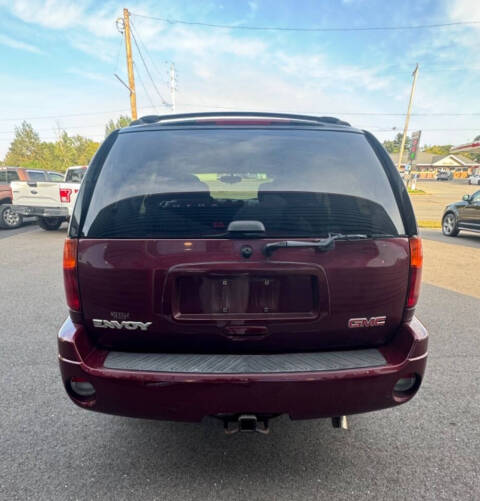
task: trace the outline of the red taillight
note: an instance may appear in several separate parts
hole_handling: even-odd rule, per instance
[[[77,271],[77,240],[67,238],[64,245],[63,264],[64,282],[67,304],[69,308],[76,311],[80,311],[80,302],[78,282]]]
[[[68,188],[61,188],[59,189],[60,193],[60,200],[61,202],[70,203],[71,196],[72,190]]]
[[[420,290],[422,270],[423,260],[422,243],[420,237],[412,237],[409,239],[410,255],[410,271],[409,282],[406,305],[407,308],[412,308],[416,306],[418,299]]]

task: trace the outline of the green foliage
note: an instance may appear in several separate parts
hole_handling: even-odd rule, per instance
[[[128,126],[131,122],[132,121],[130,117],[126,115],[120,115],[120,116],[116,121],[112,120],[111,120],[106,124],[105,131],[105,137],[106,137],[112,132],[117,129],[122,128]]]
[[[60,132],[57,141],[53,142],[42,142],[38,134],[29,123],[23,121],[20,127],[15,127],[15,136],[4,159],[4,164],[16,166],[45,169],[59,171],[65,171],[69,166],[76,165],[84,165],[88,164],[99,146],[98,142],[92,140],[79,135],[71,136],[65,131]]]
[[[480,163],[480,153],[466,152],[461,155],[464,156],[476,162]]]
[[[392,153],[397,153],[399,152],[402,139],[403,135],[402,133],[397,133],[397,134],[393,140],[384,140],[383,145],[387,151],[387,152]],[[404,151],[408,151],[410,147],[411,142],[411,138],[408,135],[406,138]]]
[[[423,149],[424,152],[430,153],[438,155],[448,155],[453,145],[432,145],[430,146],[426,145]],[[462,152],[461,155],[470,159],[476,162],[480,162],[480,153]],[[480,141],[480,136],[477,136],[479,139],[474,139]]]
[[[425,145],[423,149],[424,152],[439,155],[448,155],[452,146],[453,145],[434,145],[428,146],[430,145]]]
[[[4,160],[6,165],[23,166],[34,167],[41,168],[41,161],[39,157],[39,153],[41,148],[41,142],[38,133],[34,131],[33,127],[28,123],[24,121],[21,125],[15,127],[15,137],[11,144]]]

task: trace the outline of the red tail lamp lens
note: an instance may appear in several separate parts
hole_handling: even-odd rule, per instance
[[[421,282],[423,259],[422,243],[420,238],[416,237],[412,237],[409,239],[410,253],[410,270],[409,283],[406,307],[410,308],[414,307],[417,303],[419,295]]]
[[[64,282],[67,304],[69,308],[76,311],[80,311],[80,302],[78,282],[77,271],[77,240],[67,238],[64,245],[63,266],[64,278]]]
[[[72,190],[68,188],[60,188],[60,198],[61,202],[70,203],[71,196]]]

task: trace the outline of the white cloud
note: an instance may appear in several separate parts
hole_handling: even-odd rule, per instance
[[[115,49],[107,45],[108,40],[119,36],[115,21],[123,13],[118,3],[109,2],[97,4],[88,1],[62,0],[14,0],[10,3],[0,0],[0,5],[4,4],[13,15],[25,22],[42,26],[51,29],[64,31],[72,46],[104,61],[111,61],[114,57]],[[243,57],[255,57],[267,47],[266,43],[258,38],[232,36],[228,31],[211,30],[213,31],[198,30],[178,25],[172,25],[155,20],[132,16],[133,29],[151,50],[186,51],[196,55],[219,53],[231,54]],[[144,4],[135,6],[135,13],[148,16],[153,13]],[[256,3],[252,2],[251,9],[255,9]]]
[[[64,29],[79,23],[84,15],[84,5],[79,2],[68,0],[48,0],[44,1],[38,0],[15,0],[8,3],[4,2],[15,16],[28,23],[34,23],[48,28],[57,29]]]
[[[112,77],[99,73],[89,71],[78,68],[68,68],[67,73],[94,81],[99,82],[105,82],[112,83],[113,79]]]
[[[279,51],[275,54],[275,58],[278,62],[278,67],[284,72],[302,79],[305,83],[309,83],[321,88],[341,88],[345,91],[349,92],[355,89],[365,89],[369,91],[375,91],[388,88],[391,82],[390,78],[381,76],[382,67],[377,68],[373,67],[368,69],[357,67],[352,65],[338,64],[332,64],[324,54],[308,55],[287,53]]]
[[[480,2],[477,0],[455,0],[448,5],[451,18],[458,21],[463,21],[480,20]]]
[[[193,63],[193,71],[195,75],[204,80],[211,80],[214,75],[210,68],[208,64],[196,61],[196,62]]]
[[[118,44],[109,40],[98,39],[92,40],[92,37],[78,34],[72,34],[68,36],[69,43],[72,47],[102,61],[108,63],[113,63],[118,50]]]
[[[42,50],[35,46],[31,44],[15,39],[3,34],[0,34],[0,44],[16,49],[22,50],[33,53],[38,54],[45,54]]]
[[[153,50],[183,51],[187,52],[196,56],[207,56],[211,57],[213,53],[220,54],[231,54],[236,56],[253,58],[258,56],[267,49],[267,44],[262,40],[255,38],[245,38],[235,37],[228,33],[216,31],[216,30],[210,32],[198,31],[176,25],[162,33],[162,37],[153,37],[149,39],[144,38],[144,42]]]
[[[115,24],[115,19],[122,14],[122,9],[117,4],[110,2],[95,2],[87,0],[16,0],[9,2],[4,0],[0,3],[7,8],[16,17],[25,22],[56,30],[69,30],[82,28],[94,35],[103,38],[111,37],[118,33]],[[90,11],[89,7],[94,7]]]

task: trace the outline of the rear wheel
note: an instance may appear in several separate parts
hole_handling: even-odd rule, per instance
[[[7,229],[12,229],[20,227],[23,223],[23,217],[15,211],[9,206],[0,206],[0,227]]]
[[[47,231],[53,231],[59,229],[59,228],[64,220],[63,218],[59,217],[39,217],[38,220],[38,225],[43,229]]]
[[[442,230],[443,234],[447,236],[454,237],[458,235],[459,231],[457,227],[457,222],[456,218],[454,214],[450,212],[446,214],[443,218],[442,223]]]

